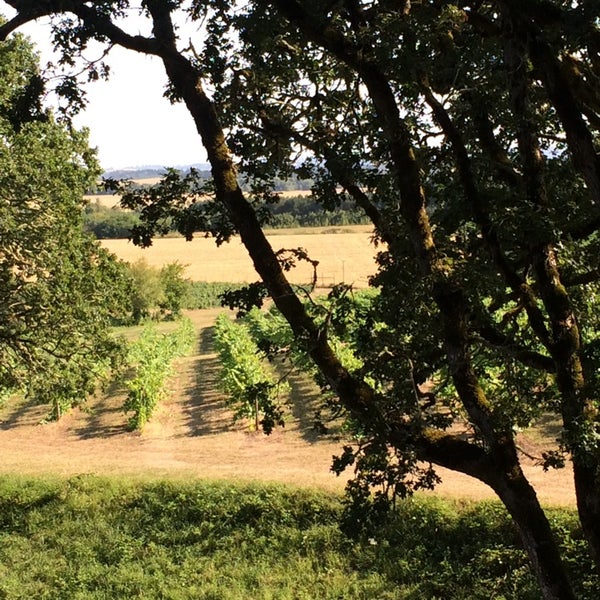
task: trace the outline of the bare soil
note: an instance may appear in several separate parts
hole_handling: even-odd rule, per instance
[[[0,473],[71,475],[85,473],[143,478],[198,478],[272,481],[337,490],[343,489],[346,478],[336,476],[330,472],[331,457],[341,452],[343,440],[335,436],[318,436],[313,429],[313,410],[318,399],[318,391],[301,379],[292,382],[294,400],[286,426],[269,436],[249,431],[247,423],[234,423],[218,389],[218,365],[212,349],[212,327],[219,310],[196,311],[191,315],[200,332],[197,351],[177,363],[176,375],[171,382],[171,394],[141,433],[127,431],[127,417],[121,409],[125,395],[118,387],[88,402],[84,409],[77,409],[66,415],[59,422],[43,423],[48,407],[23,404],[9,404],[0,411]],[[543,503],[557,505],[574,505],[572,473],[567,469],[545,473],[533,460],[523,455],[523,465]],[[487,487],[470,478],[450,471],[440,470],[443,481],[435,493],[468,499],[493,498],[493,494]],[[528,455],[540,454],[546,442],[539,429],[535,436],[522,436],[521,445]]]

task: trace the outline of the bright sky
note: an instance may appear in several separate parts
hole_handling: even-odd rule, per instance
[[[88,85],[88,108],[76,118],[75,123],[78,127],[89,127],[91,145],[98,148],[100,160],[104,169],[150,165],[177,166],[206,162],[206,155],[189,113],[182,104],[172,105],[163,95],[166,78],[161,63],[156,59],[114,47],[107,61],[111,68],[111,76],[108,82],[98,81]],[[42,55],[42,66],[51,59],[48,27],[36,23],[27,25],[20,30],[32,38]]]
[[[202,162],[206,162],[206,155],[192,119],[183,104],[172,105],[163,95],[166,79],[162,65],[158,60],[116,47],[110,54],[111,76],[108,82],[101,81],[88,85],[88,109],[75,120],[78,126],[89,127],[92,145],[98,148],[101,164],[105,169],[144,165],[178,166]]]

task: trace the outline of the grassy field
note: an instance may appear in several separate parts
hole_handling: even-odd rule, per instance
[[[82,476],[68,479],[0,477],[0,596],[4,599],[98,600],[141,599],[198,600],[316,600],[405,599],[420,600],[489,599],[536,600],[540,597],[511,525],[502,509],[494,503],[465,504],[447,500],[417,498],[400,504],[396,513],[384,528],[377,527],[362,536],[347,538],[338,526],[343,517],[339,497],[317,491],[261,484],[246,485],[204,482],[126,482],[121,480]],[[598,581],[578,541],[575,517],[567,510],[553,510],[550,517],[560,534],[579,600],[593,600]]]
[[[237,237],[219,247],[210,239],[199,237],[188,243],[182,238],[165,238],[155,240],[151,247],[144,249],[135,246],[127,240],[102,240],[102,245],[129,263],[143,258],[151,266],[159,266],[176,261],[186,266],[185,276],[196,281],[210,281],[249,282],[257,281],[258,277],[243,245]],[[312,259],[320,261],[317,270],[319,287],[328,287],[341,282],[353,283],[355,287],[366,287],[369,276],[376,272],[375,256],[377,249],[371,244],[372,228],[368,226],[350,226],[342,229],[322,228],[269,232],[268,237],[275,250],[283,248],[305,248]],[[304,284],[311,280],[313,267],[303,262],[289,273],[291,283]]]

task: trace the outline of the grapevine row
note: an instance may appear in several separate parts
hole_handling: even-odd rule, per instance
[[[146,325],[139,339],[131,344],[129,354],[129,363],[135,375],[125,383],[128,391],[128,395],[124,405],[125,412],[134,411],[128,422],[131,429],[141,430],[152,414],[157,405],[167,395],[167,381],[172,372],[172,365],[175,358],[182,356],[191,350],[195,336],[192,322],[188,319],[182,319],[178,329],[170,334],[160,334],[153,323]]]
[[[278,383],[265,364],[265,354],[260,351],[253,339],[247,326],[241,322],[233,322],[226,314],[220,314],[215,323],[215,345],[221,365],[221,388],[228,396],[228,402],[234,411],[234,419],[250,418],[256,431],[261,427],[266,434],[270,433],[275,425],[283,425],[283,412],[277,401],[279,395],[288,389],[287,384]]]

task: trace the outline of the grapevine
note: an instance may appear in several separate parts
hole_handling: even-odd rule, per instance
[[[234,419],[247,418],[252,420],[254,429],[258,430],[262,425],[263,432],[270,434],[275,425],[283,425],[283,412],[277,401],[278,396],[289,389],[287,384],[278,383],[265,365],[265,355],[254,342],[247,326],[240,322],[234,322],[222,313],[216,320],[215,329],[215,344],[222,368],[221,383],[222,389],[228,396],[228,403],[234,409]]]
[[[129,428],[141,430],[149,419],[159,402],[167,396],[167,381],[172,372],[172,365],[174,360],[190,351],[194,338],[193,325],[189,319],[183,319],[177,330],[167,335],[159,333],[155,325],[151,323],[146,325],[139,339],[132,343],[129,352],[129,362],[135,375],[125,383],[128,390],[128,395],[124,405],[124,411],[134,413],[129,419]]]

